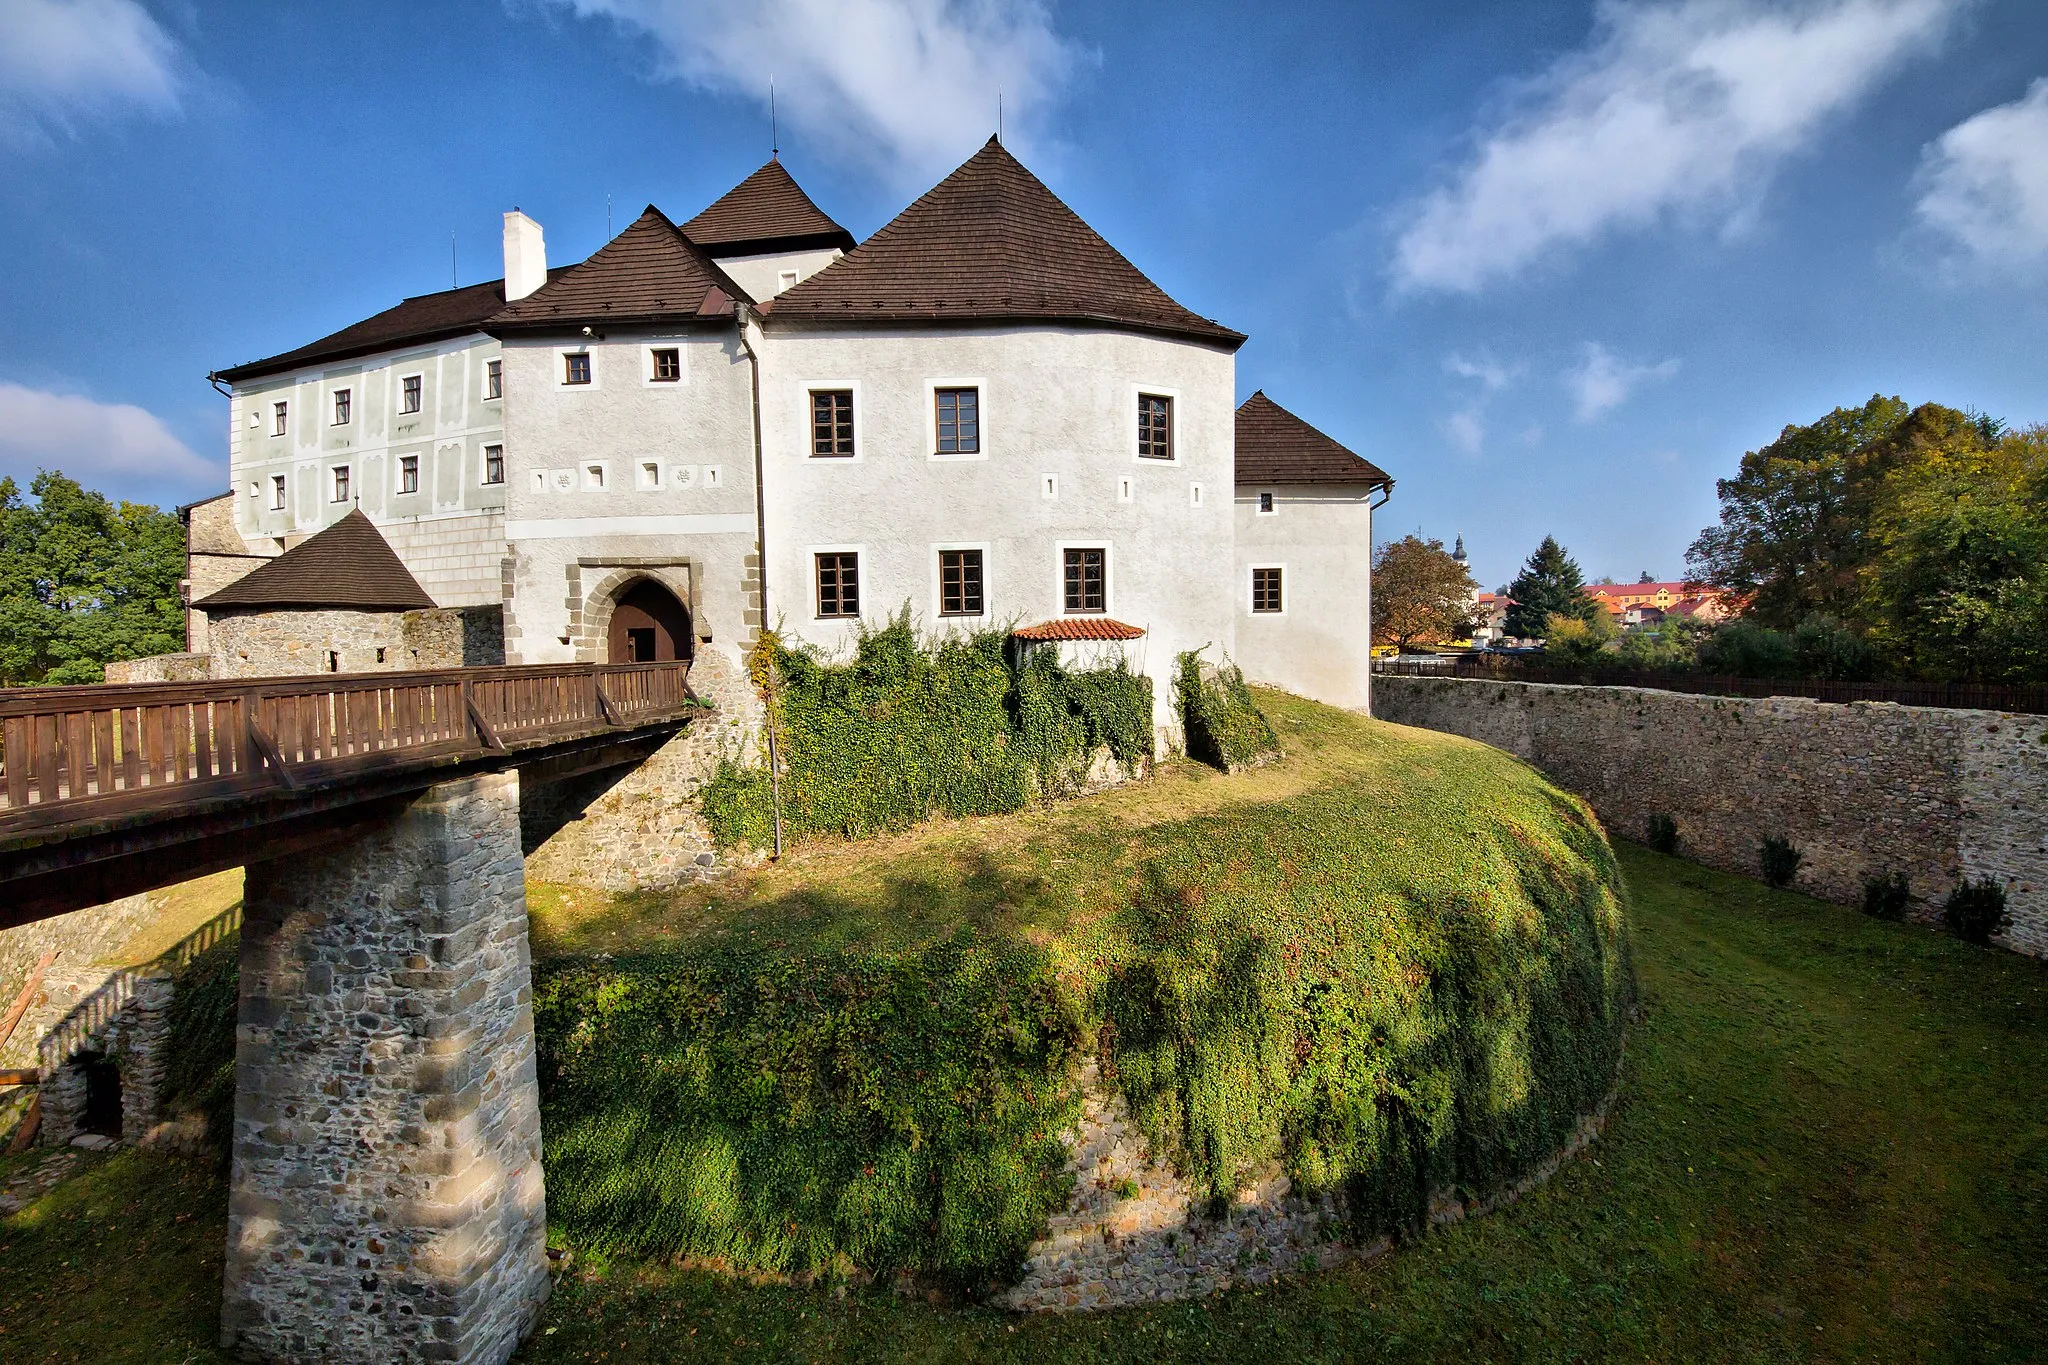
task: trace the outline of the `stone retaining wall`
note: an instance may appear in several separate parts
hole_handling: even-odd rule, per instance
[[[1938,920],[1941,901],[1961,878],[1995,877],[2006,889],[2012,928],[1997,941],[2020,951],[2048,957],[2048,717],[1873,703],[1823,703],[1800,698],[1729,698],[1640,689],[1381,676],[1375,681],[1375,714],[1383,720],[1467,736],[1513,753],[1588,800],[1607,826],[1624,837],[1641,840],[1651,814],[1670,814],[1677,822],[1684,857],[1755,877],[1763,838],[1784,837],[1804,855],[1795,884],[1802,891],[1844,904],[1860,904],[1865,879],[1897,871],[1907,875],[1921,920]]]

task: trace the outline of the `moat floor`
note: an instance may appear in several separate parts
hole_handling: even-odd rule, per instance
[[[704,1273],[622,1265],[580,1267],[563,1281],[522,1361],[1219,1359],[1312,1360],[2036,1360],[2048,1350],[2048,1037],[2048,964],[1952,942],[1624,846],[1647,1015],[1632,1035],[1621,1100],[1603,1141],[1514,1208],[1439,1233],[1386,1259],[1188,1304],[1085,1317],[1019,1319],[989,1310],[748,1285]],[[80,1155],[79,1174],[0,1224],[0,1264],[13,1309],[0,1320],[0,1361],[214,1362],[225,1186],[205,1164],[168,1157]],[[40,1157],[0,1160],[0,1184],[27,1173]]]

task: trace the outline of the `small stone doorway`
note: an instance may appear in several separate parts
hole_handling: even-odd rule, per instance
[[[79,1128],[81,1132],[119,1140],[123,1135],[121,1075],[117,1063],[103,1054],[87,1052],[76,1057],[70,1065],[77,1068],[84,1082],[84,1104]]]
[[[687,661],[693,657],[692,621],[688,608],[660,583],[642,578],[626,590],[616,601],[609,622],[607,659],[613,663]]]

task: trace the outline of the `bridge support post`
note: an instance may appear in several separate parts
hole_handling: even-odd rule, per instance
[[[517,773],[450,781],[429,789],[393,820],[342,847],[249,866],[241,942],[235,1119],[222,1341],[249,1358],[278,1361],[503,1363],[532,1326],[549,1287]]]

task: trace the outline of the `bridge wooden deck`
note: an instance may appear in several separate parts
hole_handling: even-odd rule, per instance
[[[619,746],[663,738],[702,709],[687,689],[687,662],[651,664],[509,666],[182,683],[0,689],[0,928],[47,916],[342,834],[346,808],[391,801],[469,768],[541,764],[558,777],[569,763],[593,768],[632,757]],[[240,834],[240,848],[212,847]]]

